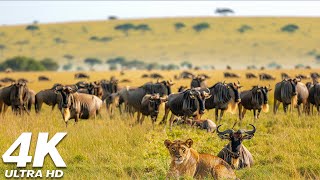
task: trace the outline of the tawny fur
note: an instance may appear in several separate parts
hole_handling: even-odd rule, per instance
[[[167,139],[164,143],[168,149],[170,153],[171,157],[171,161],[170,168],[167,174],[167,179],[171,179],[173,178],[177,179],[180,177],[190,177],[198,179],[210,178],[217,179],[236,179],[236,176],[232,168],[229,164],[219,157],[208,154],[200,154],[195,150],[191,148],[193,141],[190,139],[184,142],[179,140],[171,141]]]

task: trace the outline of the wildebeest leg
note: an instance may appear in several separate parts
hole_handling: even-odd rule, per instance
[[[145,115],[142,115],[141,119],[140,120],[140,125],[142,125],[145,117]]]
[[[218,120],[219,115],[218,112],[219,114],[219,109],[217,107],[215,110],[215,119],[217,123],[219,119]]]
[[[256,109],[253,109],[254,119],[255,121],[257,118]]]
[[[139,124],[140,120],[141,113],[138,111],[137,114],[137,119],[136,124]]]
[[[52,111],[53,111],[56,105],[57,104],[53,104],[52,107]],[[40,109],[41,109],[41,108],[40,107]]]
[[[169,112],[169,108],[167,107],[165,107],[165,113],[162,120],[161,120],[160,124],[166,124],[166,122]]]
[[[260,116],[261,109],[258,109],[257,119],[259,119],[259,114]]]
[[[297,107],[298,111],[298,116],[302,115],[301,114],[300,105],[298,103]]]
[[[274,105],[273,110],[274,114],[276,114],[279,106],[280,105],[280,101],[279,101],[274,98]]]
[[[242,106],[243,105],[239,104],[238,105],[239,119],[241,121],[243,117],[242,116]]]
[[[241,126],[242,122],[242,118],[243,120],[245,113],[246,115],[246,109],[244,107],[243,110],[240,116],[242,117],[239,123],[239,126]]]
[[[224,114],[224,111],[226,110],[221,110],[220,114],[219,123],[221,121]]]
[[[283,108],[285,113],[287,113],[287,111],[288,105],[284,103],[283,104]]]
[[[319,116],[320,112],[320,106],[318,104],[316,108],[317,108],[317,113]]]
[[[171,115],[169,122],[170,126],[170,130],[171,132],[172,128],[174,118],[174,114],[172,112]]]

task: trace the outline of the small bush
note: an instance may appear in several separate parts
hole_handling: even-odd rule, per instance
[[[289,24],[287,25],[282,27],[281,30],[283,32],[293,33],[294,32],[300,28],[296,25],[294,24]]]

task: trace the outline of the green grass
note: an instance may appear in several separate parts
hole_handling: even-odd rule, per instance
[[[201,153],[209,153],[215,155],[229,142],[219,139],[215,133],[211,133],[187,126],[174,126],[171,132],[168,127],[158,125],[152,130],[151,120],[146,119],[143,125],[131,126],[136,121],[124,115],[116,114],[111,120],[107,115],[104,106],[102,110],[102,117],[92,120],[82,120],[76,125],[70,122],[67,129],[57,108],[52,113],[50,108],[44,105],[42,115],[35,115],[33,110],[30,116],[16,117],[9,110],[5,115],[0,117],[0,154],[3,154],[22,132],[33,132],[33,136],[30,156],[34,153],[36,137],[39,132],[49,132],[51,137],[57,132],[68,132],[66,137],[57,147],[68,167],[63,169],[65,179],[165,179],[166,173],[169,167],[170,159],[169,154],[163,143],[165,139],[180,139],[185,140],[191,137],[194,141],[194,149]],[[244,119],[241,128],[250,128],[249,123],[253,123],[257,128],[255,136],[250,140],[245,140],[243,143],[253,155],[255,163],[252,168],[235,171],[239,179],[320,179],[320,162],[318,158],[320,154],[320,136],[318,132],[320,125],[318,116],[304,116],[298,117],[296,111],[292,114],[284,114],[281,107],[277,116],[272,113],[262,113],[259,120],[253,122],[253,113],[248,111]],[[24,77],[32,81],[28,86],[36,91],[50,87],[55,81],[67,84],[75,83],[72,73],[55,73],[45,72],[43,73],[23,73],[1,74],[1,76],[7,76],[15,78]],[[127,84],[137,86],[149,80],[139,78],[145,71],[128,71],[124,77],[120,76],[115,72],[90,72],[91,81],[116,75],[120,78],[129,78],[135,82]],[[276,81],[262,82],[255,80],[249,81],[242,78],[239,79],[245,90],[256,84],[265,85],[269,84],[273,87]],[[222,129],[230,128],[238,116],[226,113],[222,121]],[[213,77],[208,81],[209,86],[218,81],[223,80],[222,71],[205,71],[209,75]],[[15,165],[0,163],[0,178],[4,177],[4,169],[15,169]],[[53,78],[53,82],[37,82],[36,79],[39,74],[43,74]],[[172,87],[175,93],[179,85],[189,85],[190,80],[180,80]],[[47,157],[43,169],[55,169],[51,159]],[[160,72],[168,79],[179,72],[174,71],[170,72]],[[306,74],[310,72],[305,70],[290,70],[289,75],[301,73]],[[214,119],[213,110],[205,113],[204,118]],[[273,91],[270,93],[270,112],[273,106]],[[265,71],[273,74],[279,79],[280,71]],[[246,71],[234,71],[243,77]],[[162,118],[164,110],[160,110],[158,121]],[[27,165],[30,170],[32,165]]]

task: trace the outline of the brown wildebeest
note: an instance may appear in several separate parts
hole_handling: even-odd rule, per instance
[[[242,91],[240,95],[241,99],[241,101],[238,105],[239,114],[240,124],[241,126],[241,120],[243,119],[246,112],[246,110],[253,110],[254,118],[254,119],[258,119],[261,111],[262,109],[264,112],[268,112],[269,109],[268,104],[268,92],[272,90],[269,85],[269,88],[267,88],[267,87],[253,86],[254,87],[250,90]],[[242,110],[243,108],[243,112]]]
[[[234,73],[228,72],[224,72],[224,77],[227,78],[240,78],[240,76]]]
[[[90,76],[84,73],[76,73],[74,76],[75,79],[89,79],[90,77]]]
[[[206,82],[206,78],[203,76],[197,76],[197,77],[192,79],[191,84],[191,88],[201,87],[202,88],[206,88],[207,86]]]
[[[249,79],[257,78],[257,76],[255,74],[251,73],[246,73],[246,78]]]
[[[226,139],[230,141],[218,154],[217,156],[223,159],[235,169],[239,169],[248,167],[248,168],[252,167],[253,163],[253,159],[252,155],[248,150],[242,143],[242,141],[247,139],[251,139],[256,131],[256,129],[254,125],[250,124],[253,128],[253,130],[243,130],[241,129],[237,131],[232,130],[234,129],[229,129],[222,132],[219,131],[220,124],[217,128],[217,132],[218,136],[222,139]]]
[[[38,79],[38,81],[51,81],[51,79],[45,76],[39,76]]]
[[[290,77],[288,74],[283,72],[282,74],[281,72],[281,77],[282,81],[284,79],[289,79]]]
[[[239,80],[238,83],[229,83],[227,84],[223,82],[219,82],[214,85],[211,87],[209,87],[210,91],[211,97],[205,101],[205,106],[206,110],[215,109],[215,120],[219,122],[222,118],[225,111],[233,113],[235,113],[235,112],[237,105],[241,100],[239,91],[242,86],[241,86]],[[219,110],[221,111],[220,116],[219,118]]]
[[[157,73],[154,73],[150,74],[149,78],[150,76],[150,78],[159,79],[163,79],[164,78],[161,74]]]
[[[260,73],[259,75],[259,79],[262,80],[274,80],[277,79],[273,76],[269,74],[265,73]]]
[[[301,82],[298,82],[296,87],[297,89],[298,96],[297,103],[298,114],[301,115],[301,111],[300,107],[301,103],[303,105],[302,110],[302,112],[307,114],[308,107],[308,103],[309,91],[305,84]]]
[[[56,86],[57,87],[62,85],[57,85],[50,89],[42,90],[35,95],[35,109],[36,113],[39,113],[41,110],[43,102],[44,103],[50,106],[52,106],[52,111],[53,111],[56,105],[60,103],[62,98],[61,94],[56,93],[55,90]]]
[[[1,79],[0,78],[0,82],[7,83],[13,83],[16,81],[12,78],[6,77]]]
[[[36,94],[34,90],[28,89],[28,95],[27,108],[30,113],[32,106],[33,105],[35,105],[35,96]]]
[[[302,74],[298,74],[297,76],[296,74],[296,78],[303,79],[309,79],[310,77]]]
[[[287,111],[288,105],[291,104],[291,113],[293,109],[297,104],[298,99],[297,84],[300,80],[301,79],[287,79],[283,80],[275,85],[274,96],[274,107],[273,111],[275,115],[276,113],[281,102],[282,102],[285,114]]]
[[[61,94],[62,95],[62,99],[60,105],[61,111],[60,109],[63,118],[67,126],[69,119],[75,119],[75,123],[77,123],[79,119],[90,119],[88,118],[93,117],[95,118],[99,113],[100,109],[102,105],[102,100],[97,97],[98,96],[86,94],[76,92],[77,90],[69,86],[62,86],[64,87],[59,86],[61,87],[56,87],[56,92]]]
[[[24,110],[25,111],[29,114],[29,113],[26,106],[28,102],[28,88],[26,84],[27,83],[19,82],[18,83],[14,83],[11,85],[7,87],[2,88],[0,91],[0,113],[1,113],[3,109],[4,114],[5,113],[7,109],[8,106],[11,106],[12,110],[15,114],[22,114]]]
[[[217,126],[216,125],[212,120],[208,119],[200,119],[196,120],[188,119],[188,122],[186,123],[192,124],[190,125],[195,126],[201,129],[207,130],[207,132],[211,132],[213,133],[216,129]]]
[[[178,92],[182,92],[187,89],[187,86],[181,86],[178,88]]]
[[[128,83],[133,82],[131,80],[127,79],[123,79],[119,82],[122,83]]]

